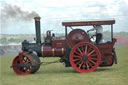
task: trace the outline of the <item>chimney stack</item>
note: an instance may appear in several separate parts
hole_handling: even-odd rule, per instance
[[[41,37],[40,24],[40,19],[42,18],[38,17],[33,18],[35,19],[35,24],[36,36],[36,43],[39,44],[41,43]]]

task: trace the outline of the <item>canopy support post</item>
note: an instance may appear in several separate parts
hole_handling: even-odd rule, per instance
[[[113,24],[111,24],[111,37],[113,43]]]

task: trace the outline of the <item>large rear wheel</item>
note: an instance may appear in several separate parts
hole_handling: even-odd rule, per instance
[[[95,70],[97,70],[95,69],[99,66],[101,59],[101,55],[97,47],[92,44],[88,42],[82,42],[80,43],[75,45],[72,49],[70,55],[70,62],[73,68],[77,71],[83,73],[91,72]]]

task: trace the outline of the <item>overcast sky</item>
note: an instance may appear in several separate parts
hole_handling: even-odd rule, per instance
[[[36,12],[41,18],[41,29],[42,33],[45,32],[47,31],[45,30],[53,30],[58,33],[60,32],[62,33],[64,32],[64,28],[61,24],[62,21],[69,20],[77,20],[96,19],[102,19],[111,18],[115,18],[116,22],[116,23],[114,26],[114,30],[115,32],[126,31],[128,32],[128,0],[0,0],[1,6],[0,5],[1,13],[1,17],[2,17],[0,21],[1,21],[1,34],[34,34],[35,32],[35,27],[34,20],[25,21],[21,20],[20,20],[22,17],[19,18],[19,20],[17,19],[9,19],[8,17],[4,16],[3,17],[4,13],[2,12],[7,12],[5,6],[6,5],[16,6],[26,13]],[[2,19],[6,19],[6,23],[4,20]],[[17,18],[19,17],[15,17]],[[9,16],[9,13],[8,14]]]

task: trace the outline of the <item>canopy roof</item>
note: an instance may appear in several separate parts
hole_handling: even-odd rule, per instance
[[[115,24],[115,19],[107,19],[103,20],[92,20],[78,21],[66,21],[62,22],[62,25],[65,26],[83,26],[96,25],[104,25]]]

